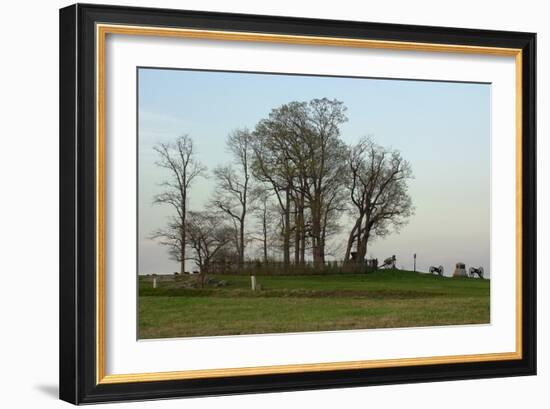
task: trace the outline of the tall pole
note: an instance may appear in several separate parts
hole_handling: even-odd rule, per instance
[[[414,253],[414,272],[416,272],[416,253]]]

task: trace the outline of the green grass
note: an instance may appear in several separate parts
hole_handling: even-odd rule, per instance
[[[489,303],[490,281],[464,278],[448,278],[403,271],[379,271],[367,274],[287,276],[257,276],[263,290],[254,292],[250,290],[250,278],[246,276],[208,276],[229,282],[227,286],[199,289],[177,288],[177,282],[160,280],[154,290],[150,279],[140,277],[139,318],[139,338],[159,338],[314,331],[377,328],[386,328],[489,323]]]

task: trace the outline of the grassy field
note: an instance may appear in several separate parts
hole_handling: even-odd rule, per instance
[[[208,276],[216,280],[223,280],[227,283],[222,287],[184,288],[171,278],[159,279],[157,288],[153,288],[151,277],[139,277],[139,338],[157,338],[292,332],[379,328],[414,327],[421,326],[488,323],[490,319],[490,280],[462,278],[448,278],[405,271],[380,270],[369,274],[288,276],[261,276],[257,278],[263,290],[254,292],[250,290],[250,278],[246,276]]]

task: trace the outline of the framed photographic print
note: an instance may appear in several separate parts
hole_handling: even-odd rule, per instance
[[[535,34],[526,33],[94,5],[74,5],[60,10],[60,250],[60,398],[76,404],[111,401],[327,388],[536,374]]]

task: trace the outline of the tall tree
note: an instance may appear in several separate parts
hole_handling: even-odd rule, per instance
[[[245,229],[246,217],[253,199],[251,188],[251,165],[253,152],[252,151],[252,137],[250,132],[246,129],[233,131],[228,137],[226,143],[227,149],[234,159],[232,164],[218,167],[214,170],[214,174],[217,181],[217,186],[214,201],[214,206],[232,218],[237,228],[238,234],[236,245],[239,256],[239,266],[244,263],[246,241],[245,236]]]
[[[343,192],[343,185],[345,173],[345,160],[347,148],[340,138],[340,126],[347,121],[346,108],[341,101],[323,98],[310,101],[309,106],[309,115],[312,131],[305,135],[309,136],[306,143],[310,147],[312,160],[308,161],[310,168],[310,186],[306,193],[311,211],[311,231],[313,256],[314,264],[320,265],[324,264],[326,240],[329,224],[334,222],[335,212],[339,209]]]
[[[285,152],[286,137],[285,131],[277,122],[275,109],[270,115],[268,119],[263,120],[258,123],[254,132],[254,143],[253,174],[258,181],[267,185],[271,188],[281,212],[282,242],[283,262],[286,267],[290,264],[290,241],[292,229],[291,224],[291,200],[293,185],[293,181],[296,170],[294,164],[288,159],[288,155]]]
[[[260,147],[256,150],[255,163],[260,179],[271,182],[277,195],[285,216],[285,260],[290,257],[286,255],[290,239],[291,226],[290,221],[291,203],[293,204],[295,215],[294,227],[296,234],[295,244],[296,258],[305,247],[305,209],[309,212],[310,227],[307,231],[311,241],[314,265],[319,266],[324,264],[327,227],[327,221],[334,222],[337,199],[342,196],[345,171],[346,148],[340,137],[340,126],[347,121],[346,108],[341,101],[324,98],[303,102],[292,102],[272,110],[269,117],[259,122],[255,131]],[[278,192],[284,193],[284,198]]]
[[[159,156],[156,165],[167,171],[167,179],[160,185],[165,189],[154,197],[154,203],[169,205],[175,212],[166,227],[153,233],[152,237],[160,240],[161,244],[168,246],[171,257],[180,263],[180,272],[185,273],[187,234],[185,226],[187,217],[187,207],[191,185],[200,175],[204,176],[207,168],[195,158],[196,154],[192,139],[187,134],[179,137],[172,143],[159,143],[153,148]]]
[[[351,213],[354,218],[354,224],[349,234],[345,256],[346,261],[352,261],[351,252],[355,245],[356,253],[355,262],[362,263],[367,254],[368,241],[375,237],[383,237],[393,230],[397,230],[406,223],[408,218],[415,213],[409,193],[407,183],[413,176],[410,164],[404,159],[398,151],[384,148],[376,144],[370,138],[362,138],[358,143],[350,147],[347,161],[349,173],[347,188],[352,205]]]

